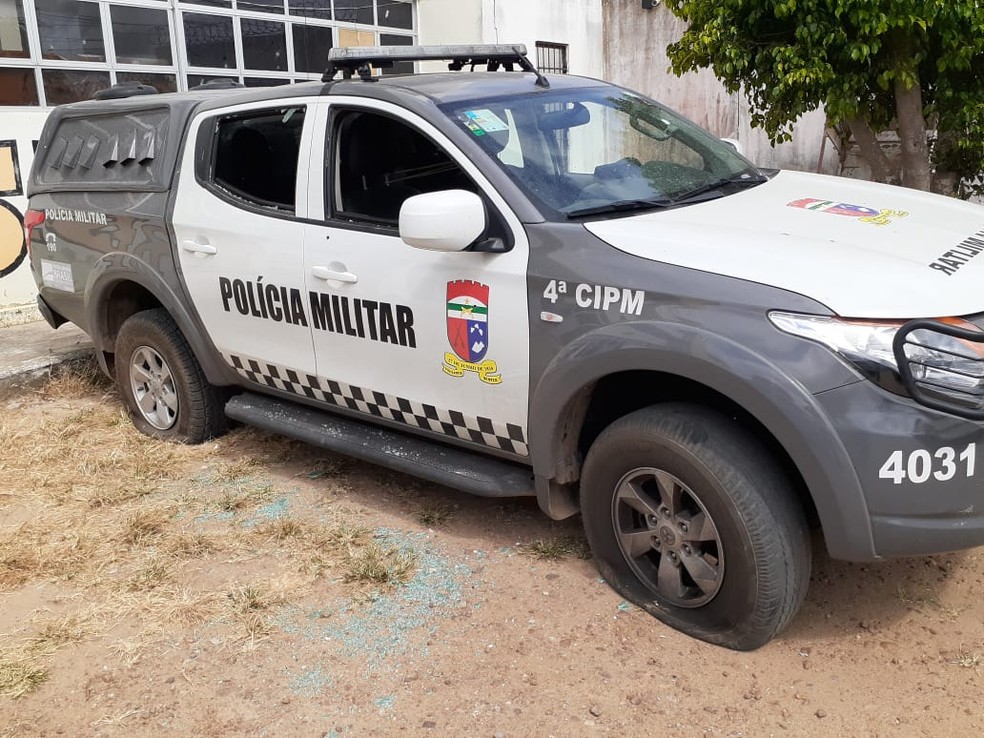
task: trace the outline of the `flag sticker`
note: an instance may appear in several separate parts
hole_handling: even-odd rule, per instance
[[[837,215],[856,218],[861,222],[882,226],[891,224],[893,218],[904,218],[910,214],[906,211],[882,209],[875,209],[870,207],[813,198],[804,198],[787,203],[787,207],[791,207]]]

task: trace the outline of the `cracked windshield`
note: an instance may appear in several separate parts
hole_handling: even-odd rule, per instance
[[[725,195],[766,179],[729,145],[656,103],[621,90],[605,87],[474,101],[449,107],[445,111],[472,134],[481,147],[529,194],[556,215],[570,217],[686,204],[691,198],[707,199]]]

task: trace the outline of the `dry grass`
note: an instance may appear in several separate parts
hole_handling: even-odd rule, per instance
[[[233,629],[233,640],[255,649],[275,631],[273,611],[306,595],[315,579],[331,573],[331,583],[352,582],[358,595],[367,584],[377,587],[408,580],[415,566],[412,556],[379,546],[365,527],[351,524],[343,514],[319,523],[288,514],[264,520],[261,507],[286,495],[265,477],[271,464],[287,463],[303,449],[295,442],[246,429],[214,442],[195,447],[167,444],[138,434],[122,411],[114,389],[90,360],[64,368],[39,391],[25,395],[3,412],[0,428],[0,590],[15,598],[20,588],[55,587],[59,593],[58,611],[15,622],[0,621],[11,633],[0,635],[0,697],[21,697],[40,687],[58,663],[58,652],[84,641],[104,644],[107,654],[127,665],[174,640],[172,633],[205,626]],[[346,482],[333,478],[351,464],[346,460],[315,458],[316,473],[295,475],[339,485]],[[234,573],[263,570],[265,576],[246,582],[232,581]],[[108,716],[103,724],[123,722],[126,716]],[[123,625],[124,639],[110,639]]]
[[[230,591],[227,595],[232,604],[234,611],[242,615],[246,615],[261,610],[267,609],[270,605],[262,588],[257,585],[247,585],[237,587]]]
[[[344,581],[372,585],[388,585],[404,583],[411,579],[416,567],[416,557],[412,552],[399,550],[395,548],[385,548],[376,541],[372,541],[362,547],[349,549],[343,576]]]
[[[217,503],[218,510],[222,512],[233,513],[241,512],[252,509],[271,500],[273,496],[273,490],[271,485],[250,483],[241,478],[232,480],[234,486],[223,490],[220,498]]]
[[[918,594],[899,587],[897,595],[901,601],[922,612],[934,615],[943,621],[954,621],[960,615],[963,609],[950,606],[942,602],[938,597],[928,594]]]
[[[21,697],[35,690],[48,679],[50,675],[48,669],[37,656],[18,654],[20,655],[0,655],[0,697],[16,698]]]
[[[103,716],[91,723],[93,727],[102,725],[117,726],[121,724],[127,719],[133,716],[141,714],[142,710],[134,708],[117,713]]]
[[[973,652],[961,652],[951,659],[949,663],[964,668],[971,668],[977,671],[980,666],[984,665],[984,659],[979,653]]]
[[[199,558],[210,555],[222,550],[222,544],[219,536],[198,531],[186,533],[176,533],[168,537],[166,541],[166,553],[176,559],[184,559]]]
[[[435,505],[427,505],[421,508],[417,516],[420,523],[428,528],[439,527],[450,521],[456,512],[454,506],[443,504],[437,504]]]
[[[64,646],[81,642],[92,634],[94,627],[93,619],[91,613],[73,612],[61,617],[45,621],[37,631],[27,639],[25,649],[28,653],[49,655]]]
[[[118,540],[123,544],[130,547],[146,547],[160,540],[171,517],[171,511],[160,508],[152,508],[148,509],[139,509],[124,518]]]

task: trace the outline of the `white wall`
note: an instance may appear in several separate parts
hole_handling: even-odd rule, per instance
[[[517,42],[526,44],[531,59],[535,60],[535,41],[541,41],[568,44],[569,73],[601,78],[604,74],[602,7],[602,0],[483,0],[483,39],[489,43],[504,43]]]
[[[418,42],[422,45],[432,45],[474,43],[482,43],[482,0],[417,0]]]
[[[749,105],[742,96],[729,94],[709,69],[677,76],[671,72],[666,50],[668,45],[678,40],[687,28],[685,22],[677,18],[662,4],[651,10],[642,10],[639,0],[607,0],[604,4],[605,76],[608,80],[648,95],[674,109],[720,137],[737,138],[749,159],[761,166],[816,171],[825,133],[826,119],[822,110],[805,116],[794,126],[793,141],[773,147],[761,129],[751,129]],[[834,148],[828,141],[820,170],[830,173],[838,172],[839,160]]]
[[[601,78],[604,70],[602,55],[602,0],[418,0],[418,31],[420,44],[519,43],[526,44],[531,60],[536,61],[535,42],[542,41],[567,44],[570,73]],[[444,63],[421,64],[421,71],[428,72],[446,70]]]
[[[423,45],[439,45],[483,43],[482,30],[482,0],[417,0],[418,44]],[[448,70],[445,62],[425,62],[420,64],[420,72],[438,72]]]
[[[39,137],[46,113],[36,109],[0,108],[0,142],[14,141],[16,145],[18,174],[21,187],[21,194],[0,196],[1,200],[14,208],[16,215],[9,208],[0,206],[0,273],[6,273],[0,280],[0,325],[16,321],[21,306],[34,303],[36,289],[23,253],[24,247],[22,226],[20,222],[27,207],[27,198],[23,195],[33,158],[33,142]],[[8,182],[12,174],[0,163],[0,182]],[[22,260],[18,267],[11,269],[18,260]],[[0,162],[8,162],[5,154]]]

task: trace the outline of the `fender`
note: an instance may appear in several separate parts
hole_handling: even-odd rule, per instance
[[[102,370],[107,371],[103,352],[112,352],[116,349],[108,329],[107,297],[115,286],[123,282],[134,282],[152,294],[170,314],[186,339],[209,382],[215,385],[227,385],[236,383],[236,374],[219,357],[219,352],[201,327],[196,317],[191,314],[181,300],[153,267],[134,255],[118,252],[103,256],[95,263],[89,273],[85,288],[86,317]]]
[[[864,494],[848,454],[827,416],[809,391],[765,357],[721,335],[677,323],[639,322],[609,325],[578,338],[553,359],[538,382],[531,401],[530,444],[534,474],[547,481],[556,477],[557,465],[555,436],[567,406],[584,388],[612,373],[633,370],[664,372],[693,380],[722,394],[742,407],[774,435],[800,472],[816,505],[829,553],[833,558],[862,561],[877,558]]]

